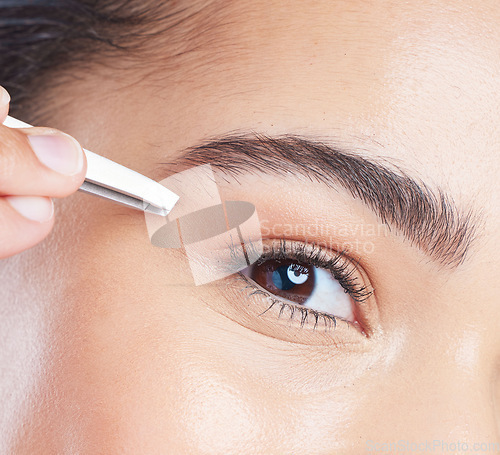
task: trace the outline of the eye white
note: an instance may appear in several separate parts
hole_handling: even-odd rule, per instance
[[[329,271],[318,268],[314,268],[315,278],[315,285],[311,296],[301,305],[309,308],[343,318],[353,323],[354,317],[352,305],[352,300],[339,283],[332,275]]]

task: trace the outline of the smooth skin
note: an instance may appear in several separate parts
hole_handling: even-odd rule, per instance
[[[455,444],[500,444],[500,260],[499,161],[500,133],[500,6],[497,1],[337,1],[310,1],[225,2],[219,13],[224,17],[195,37],[194,52],[182,54],[174,64],[166,57],[118,71],[102,66],[42,95],[38,102],[52,108],[45,123],[71,134],[87,148],[160,181],[176,170],[157,164],[173,160],[183,149],[224,133],[255,131],[269,135],[298,134],[339,142],[374,159],[381,157],[436,188],[443,188],[461,209],[472,207],[479,215],[477,238],[458,269],[441,268],[397,234],[354,229],[381,224],[374,214],[343,190],[334,190],[296,176],[245,175],[218,181],[223,198],[253,201],[269,233],[265,241],[289,235],[284,226],[323,226],[314,240],[327,242],[331,250],[358,243],[351,256],[359,261],[359,275],[377,290],[364,311],[373,336],[368,337],[341,323],[335,331],[314,330],[271,311],[260,317],[266,302],[248,296],[240,279],[233,276],[206,286],[193,286],[184,251],[152,247],[142,214],[81,193],[56,201],[55,226],[41,244],[0,263],[0,403],[0,452],[12,454],[323,454],[398,453],[396,444],[436,444],[435,453],[461,453]],[[75,192],[84,175],[61,178],[36,165],[23,133],[0,129],[1,158],[10,139],[15,136],[17,186],[1,192],[59,197]],[[1,216],[20,229],[7,228],[13,254],[42,239],[52,226],[52,219],[39,225],[23,220],[2,202]],[[27,174],[44,183],[28,182]]]

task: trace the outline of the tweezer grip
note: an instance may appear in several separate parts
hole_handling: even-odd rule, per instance
[[[166,214],[175,204],[178,199],[177,195],[145,176],[83,148],[87,159],[87,170],[84,184],[79,190],[98,195],[132,207],[157,213]],[[8,127],[15,128],[31,128],[32,126],[8,115],[3,124]],[[149,206],[148,204],[160,208],[160,212]]]
[[[83,148],[87,159],[87,170],[85,180],[103,187],[118,191],[125,194],[133,196],[126,188],[138,188],[147,183],[143,180],[147,178],[129,169],[126,182],[121,176],[116,175],[116,168],[118,164],[106,158],[96,154]],[[33,126],[12,117],[8,116],[3,125],[12,128],[30,128]],[[145,201],[150,203],[152,201]]]

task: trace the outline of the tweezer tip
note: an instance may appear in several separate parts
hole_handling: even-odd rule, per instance
[[[157,207],[153,205],[148,203],[143,209],[144,212],[146,212],[161,216],[166,216],[170,213],[171,209]]]
[[[162,185],[160,184],[163,190],[160,195],[159,193],[160,199],[156,205],[155,212],[158,214],[162,214],[162,216],[166,216],[171,211],[178,201],[180,197],[176,194]]]

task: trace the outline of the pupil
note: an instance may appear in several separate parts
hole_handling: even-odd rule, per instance
[[[279,267],[274,271],[273,270],[272,279],[273,283],[278,289],[283,290],[288,290],[292,289],[295,285],[288,277],[288,273],[289,265],[284,265]]]
[[[307,269],[296,264],[290,265],[283,265],[274,270],[272,274],[272,280],[277,289],[286,291],[291,289],[298,285],[299,286],[305,283],[309,279],[309,274]],[[296,268],[300,266],[300,269]]]

